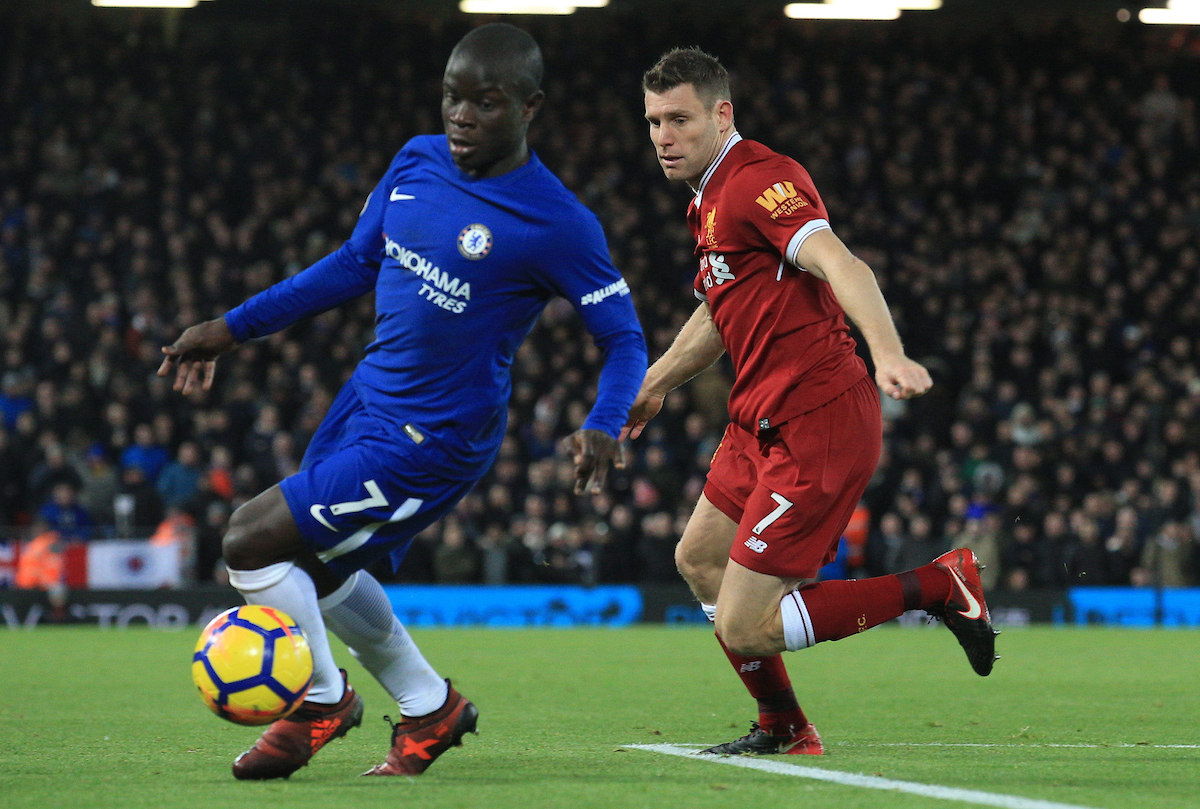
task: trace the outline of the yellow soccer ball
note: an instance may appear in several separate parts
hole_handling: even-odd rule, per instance
[[[193,680],[205,704],[221,718],[243,725],[264,725],[285,717],[300,705],[312,682],[314,661],[305,634],[291,617],[279,610],[259,605],[247,605],[225,611],[212,620],[204,629],[194,652],[192,667]]]

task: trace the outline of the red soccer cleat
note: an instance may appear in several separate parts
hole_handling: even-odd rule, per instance
[[[822,741],[815,727],[810,723],[794,733],[774,734],[769,733],[756,722],[751,724],[751,732],[737,740],[701,750],[701,754],[734,755],[756,755],[779,754],[804,755],[823,755],[825,751]]]
[[[932,563],[951,577],[951,592],[940,615],[945,624],[954,634],[965,652],[974,671],[982,677],[991,673],[994,662],[998,657],[995,653],[995,636],[1000,633],[993,629],[983,593],[978,561],[971,549],[964,548],[953,550],[935,559]],[[936,611],[930,610],[931,614],[939,615]]]
[[[390,717],[385,717],[392,725],[392,747],[384,763],[377,765],[363,775],[373,776],[420,775],[443,753],[451,747],[460,746],[465,733],[477,733],[478,709],[454,689],[447,679],[448,693],[446,701],[441,708],[423,717],[403,718],[400,723],[391,723]]]
[[[344,736],[348,731],[361,723],[364,702],[346,682],[344,695],[338,703],[331,705],[306,701],[289,716],[271,724],[251,749],[238,756],[232,765],[233,775],[240,780],[257,780],[286,778],[302,767],[329,741]],[[345,682],[346,673],[343,669],[341,673]]]

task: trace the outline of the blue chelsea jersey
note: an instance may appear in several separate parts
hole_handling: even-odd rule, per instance
[[[626,284],[612,264],[600,223],[532,153],[526,164],[497,178],[473,179],[454,166],[444,136],[413,138],[397,155],[369,197],[351,237],[342,248],[301,273],[257,295],[226,315],[232,332],[240,340],[272,332],[308,314],[327,309],[375,288],[376,296],[376,335],[351,380],[369,412],[398,428],[409,422],[439,439],[452,463],[466,473],[490,461],[504,434],[513,357],[547,302],[558,294],[571,301],[606,358],[596,403],[585,426],[617,435],[646,370],[645,346]]]

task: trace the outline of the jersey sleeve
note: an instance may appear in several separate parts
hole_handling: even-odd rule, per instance
[[[570,237],[537,252],[545,257],[536,270],[542,284],[571,302],[598,346],[606,356],[599,380],[596,400],[583,428],[602,430],[615,438],[624,424],[645,374],[647,363],[646,345],[627,282],[621,277],[611,260],[603,230],[593,214],[584,210],[570,225]]]
[[[269,287],[228,312],[225,317],[231,333],[238,342],[276,332],[308,316],[327,310],[366,293],[374,288],[383,256],[382,218],[387,198],[386,186],[390,176],[390,171],[380,181],[368,197],[351,236],[339,249],[293,276]]]
[[[787,262],[801,269],[797,257],[804,242],[811,234],[821,230],[831,229],[825,207],[808,172],[799,164],[789,158],[758,163],[740,175],[733,190],[737,196],[739,210],[745,222],[771,244]]]

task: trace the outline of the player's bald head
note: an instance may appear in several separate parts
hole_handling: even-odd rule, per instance
[[[539,90],[543,76],[543,60],[539,46],[532,36],[525,31],[507,23],[492,23],[474,29],[462,38],[452,51],[447,64],[447,72],[457,63],[474,65],[483,69],[499,82],[503,84],[519,98],[528,98]]]

